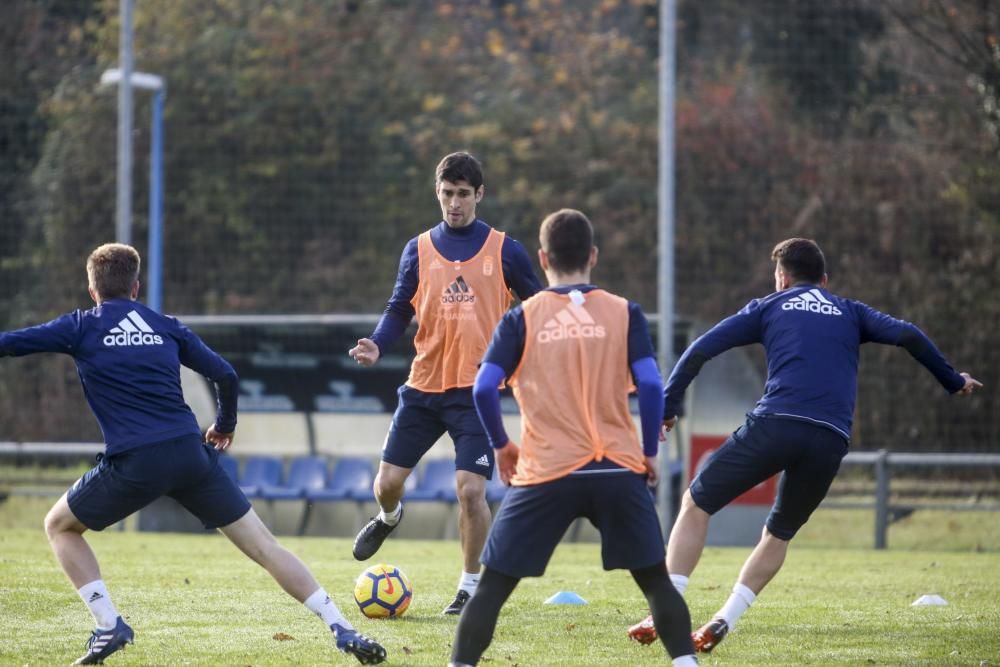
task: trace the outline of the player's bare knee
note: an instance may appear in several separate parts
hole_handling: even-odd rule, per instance
[[[458,501],[463,507],[469,508],[476,507],[480,505],[486,505],[485,496],[485,479],[477,475],[479,480],[468,478],[459,477],[456,481],[456,490]]]
[[[402,495],[405,479],[397,479],[393,476],[380,474],[376,476],[373,487],[374,494],[379,501],[387,511],[393,508],[398,501]],[[387,502],[394,506],[385,508]]]
[[[693,499],[690,491],[686,491],[682,498],[680,511],[687,519],[700,518],[707,521],[709,517],[708,513],[698,506]]]
[[[46,515],[43,521],[43,528],[48,539],[51,541],[57,533],[61,532],[58,526],[58,521],[54,514],[54,508],[46,514]]]
[[[56,536],[61,533],[72,531],[77,532],[82,532],[81,528],[75,518],[68,512],[68,507],[64,502],[60,501],[53,506],[46,515],[43,522],[43,528],[50,542]]]
[[[681,510],[687,510],[697,507],[694,502],[689,490],[686,490],[682,497],[681,504]]]
[[[764,541],[773,542],[779,544],[786,544],[791,541],[791,538],[786,539],[777,536],[770,531],[766,525],[762,529],[762,535],[761,540]]]

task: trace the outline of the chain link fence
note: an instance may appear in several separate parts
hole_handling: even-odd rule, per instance
[[[650,0],[481,0],[472,2],[309,0],[136,0],[136,69],[165,77],[164,310],[194,315],[378,314],[391,290],[405,240],[439,221],[432,171],[442,154],[465,148],[483,159],[487,179],[481,217],[534,248],[540,218],[558,206],[580,207],[595,221],[602,258],[593,279],[655,311],[658,4]],[[679,317],[706,326],[772,290],[770,248],[790,235],[816,238],[828,255],[832,289],[920,325],[958,367],[984,380],[987,389],[968,401],[951,398],[902,350],[866,345],[862,357],[854,446],[864,449],[998,451],[1000,340],[998,105],[1000,9],[973,0],[681,0],[678,4],[676,302]],[[0,328],[20,328],[87,304],[84,262],[91,248],[114,237],[116,96],[97,81],[117,60],[117,0],[13,0],[0,7],[4,68],[0,99]],[[0,440],[99,440],[68,359],[38,356],[0,363]],[[136,91],[134,243],[146,254],[150,98]]]

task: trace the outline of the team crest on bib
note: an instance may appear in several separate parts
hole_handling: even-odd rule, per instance
[[[493,265],[493,256],[488,256],[483,259],[482,271],[484,276],[492,276],[494,268]]]

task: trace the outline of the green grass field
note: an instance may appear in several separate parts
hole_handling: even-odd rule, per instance
[[[1000,554],[944,551],[882,551],[807,547],[793,548],[786,566],[724,643],[701,662],[708,665],[1000,665]],[[136,645],[108,660],[113,665],[281,665],[358,664],[333,649],[331,637],[314,616],[280,591],[271,579],[219,535],[186,535],[109,531],[89,536],[117,606],[136,631]],[[495,638],[481,665],[627,665],[664,664],[667,658],[660,644],[644,648],[625,639],[626,627],[646,614],[643,600],[626,572],[603,572],[596,544],[563,544],[544,578],[523,580],[502,613]],[[282,538],[282,542],[307,562],[356,627],[384,642],[392,665],[446,665],[456,621],[438,614],[453,594],[460,566],[457,542],[389,540],[378,559],[402,567],[414,583],[415,599],[405,618],[381,622],[362,618],[351,598],[352,582],[363,567],[351,558],[348,539]],[[81,655],[93,621],[57,565],[40,529],[10,528],[0,533],[0,609],[9,638],[0,645],[0,665],[66,665]],[[724,601],[748,548],[708,548],[686,594],[695,624],[703,623]],[[545,606],[542,601],[559,590],[574,590],[590,602],[585,606]],[[917,596],[938,593],[950,603],[944,607],[911,607]]]

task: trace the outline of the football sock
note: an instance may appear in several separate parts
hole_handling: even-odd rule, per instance
[[[115,627],[119,615],[111,600],[110,595],[103,580],[99,579],[86,584],[79,589],[78,593],[94,617],[98,628],[108,630]]]
[[[451,663],[458,665],[476,665],[482,655],[491,643],[500,610],[520,580],[486,568],[482,574],[476,594],[469,601],[460,617],[452,647]]]
[[[678,657],[673,659],[672,662],[673,667],[697,667],[699,663],[696,657],[692,654]]]
[[[402,504],[401,502],[397,504],[395,509],[387,513],[384,509],[380,509],[378,519],[387,525],[394,526],[398,524],[402,513]]]
[[[688,608],[682,597],[671,582],[664,562],[652,566],[631,571],[632,576],[646,597],[659,638],[672,658],[677,658],[693,655],[695,651],[691,635],[691,621]]]
[[[354,629],[343,615],[324,589],[320,587],[303,602],[304,606],[322,619],[323,623],[328,626],[338,625],[345,629]]]
[[[473,573],[463,572],[458,586],[459,590],[464,590],[471,595],[474,594],[479,583],[481,576],[479,572]]]
[[[743,615],[756,599],[756,596],[751,589],[741,583],[736,583],[728,600],[715,616],[715,617],[724,619],[731,630],[735,627],[737,620]]]
[[[670,574],[670,579],[675,589],[683,596],[689,583],[689,577],[684,575],[676,574]]]

